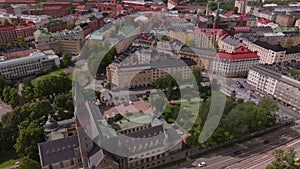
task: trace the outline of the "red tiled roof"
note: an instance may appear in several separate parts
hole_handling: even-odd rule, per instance
[[[223,15],[227,17],[229,17],[233,15],[234,13],[234,11],[229,11],[224,14]]]
[[[259,23],[266,24],[270,23],[270,20],[263,18],[259,17],[258,20]]]
[[[206,9],[206,6],[194,6],[180,5],[176,5],[175,8],[186,9]]]
[[[194,31],[194,33],[199,33],[210,34],[214,34],[221,35],[225,33],[222,29],[218,29],[208,28],[200,28],[196,27]]]
[[[44,7],[44,10],[59,10],[63,8],[62,6],[48,6]]]
[[[43,2],[40,4],[45,5],[71,5],[71,3],[69,2],[61,2],[53,1],[49,1],[47,2]]]
[[[76,8],[76,10],[84,10],[85,9],[85,5],[78,5]]]
[[[234,27],[233,29],[237,31],[250,31],[250,27]]]
[[[253,52],[248,49],[248,48],[242,46],[238,48],[232,53],[221,52],[217,52],[217,57],[224,59],[233,60],[242,59],[259,58],[259,57],[256,52]]]
[[[11,30],[15,29],[15,26],[11,25],[1,25],[0,28],[0,30]]]

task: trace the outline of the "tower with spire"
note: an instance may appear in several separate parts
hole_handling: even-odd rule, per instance
[[[206,8],[206,14],[204,15],[209,16],[210,12],[210,6],[209,8],[210,4],[210,1],[208,1]]]
[[[218,1],[216,16],[214,20],[213,27],[214,29],[218,28],[220,20],[220,15],[219,17],[220,13],[220,10],[219,3]]]

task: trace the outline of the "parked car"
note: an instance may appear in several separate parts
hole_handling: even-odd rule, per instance
[[[198,167],[203,167],[207,165],[205,162],[200,162],[198,165]]]

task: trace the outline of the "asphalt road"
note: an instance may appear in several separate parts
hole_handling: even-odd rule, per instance
[[[199,167],[192,167],[203,161],[207,163],[207,166],[200,168],[207,169],[219,169],[223,168],[232,169],[247,169],[251,168],[255,169],[260,167],[262,168],[273,160],[272,152],[277,148],[282,148],[284,149],[293,147],[294,148],[300,148],[300,126],[298,125],[296,126],[289,126],[281,128],[275,131],[262,136],[251,140],[242,144],[237,144],[228,148],[222,150],[215,153],[210,154],[195,160],[190,160],[177,166],[170,167],[169,169],[176,169],[183,168],[188,169],[186,168],[195,169]],[[240,151],[242,154],[237,155],[233,152]],[[267,140],[271,143],[263,144],[264,140]]]

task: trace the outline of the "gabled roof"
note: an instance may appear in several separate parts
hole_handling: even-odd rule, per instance
[[[38,145],[41,163],[42,165],[43,166],[61,161],[67,160],[75,157],[74,147],[75,148],[77,148],[79,145],[78,141],[78,137],[79,136],[76,135],[72,136],[56,140],[39,143]]]

